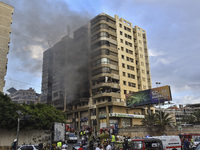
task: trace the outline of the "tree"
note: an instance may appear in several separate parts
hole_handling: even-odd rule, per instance
[[[31,115],[31,116],[28,121],[27,121],[25,125],[29,124],[28,125],[29,128],[38,129],[51,129],[54,122],[58,122],[65,123],[66,119],[66,115],[61,111],[56,109],[52,106],[44,104],[39,103],[35,105],[34,104],[26,105],[24,105],[23,110],[23,112],[27,115]]]
[[[194,112],[193,115],[195,119],[195,122],[198,124],[200,124],[200,110],[198,110]]]
[[[164,134],[165,134],[166,126],[171,124],[169,123],[172,123],[172,117],[171,119],[170,114],[163,111],[160,111],[156,113],[156,124],[158,127],[158,129],[159,133]]]
[[[58,110],[51,106],[45,104],[41,104],[39,103],[35,105],[33,104],[28,105],[24,104],[22,105],[14,103],[13,104],[11,100],[7,95],[0,92],[0,128],[3,129],[17,129],[17,120],[19,116],[18,115],[16,111],[20,110],[26,118],[24,117],[21,118],[20,124],[20,128],[23,129],[51,129],[54,122],[60,122],[64,123],[66,120],[66,116],[62,111]],[[28,118],[27,116],[28,114]]]
[[[193,114],[189,114],[184,116],[183,117],[182,123],[183,122],[185,124],[193,124],[196,118],[195,117]]]
[[[152,113],[150,113],[144,116],[146,117],[141,121],[143,125],[147,127],[148,130],[151,135],[154,135],[153,128],[156,123],[156,119],[157,121],[156,116],[156,115]]]
[[[16,128],[17,130],[17,122],[18,114],[15,112],[18,110],[20,110],[20,105],[13,103],[11,103],[11,99],[6,94],[4,95],[1,91],[0,93],[0,128],[5,129],[11,129]]]

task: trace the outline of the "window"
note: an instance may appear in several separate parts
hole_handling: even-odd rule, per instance
[[[128,75],[129,79],[131,76],[131,74],[129,72]]]
[[[133,54],[133,51],[129,50],[129,54]]]
[[[131,58],[130,57],[130,62],[134,63],[133,62],[135,61]]]
[[[145,82],[145,78],[143,76],[142,78],[143,82]]]
[[[136,87],[136,84],[134,83],[132,83],[132,87]]]
[[[125,68],[125,64],[123,63],[122,62],[122,67]]]
[[[131,78],[134,79],[135,79],[135,75],[131,74]]]
[[[122,27],[122,24],[119,24],[119,27]]]
[[[134,72],[134,67],[132,66],[130,66],[130,70],[133,70]]]
[[[142,68],[142,72],[144,75],[145,72]]]
[[[127,65],[127,69],[130,69],[130,67],[131,66]]]
[[[141,66],[144,66],[144,62],[141,62]]]
[[[120,35],[123,35],[122,31],[120,31]]]
[[[143,56],[144,55],[140,54],[140,58],[143,58]]]
[[[92,66],[95,66],[101,64],[110,64],[110,59],[106,58],[101,58],[99,59],[98,59],[92,62]]]
[[[123,84],[126,85],[126,81],[123,81]]]
[[[126,53],[130,52],[128,51],[130,50],[126,49]]]
[[[121,43],[123,43],[123,39],[120,39]]]
[[[124,59],[124,55],[121,55],[121,58]]]
[[[126,60],[129,61],[129,57],[126,57]]]
[[[124,94],[127,94],[127,90],[124,90]]]
[[[121,47],[121,50],[124,51],[124,49],[125,48]]]
[[[125,34],[125,38],[126,37],[129,35]]]
[[[126,76],[126,74],[127,73],[123,72],[123,76]]]

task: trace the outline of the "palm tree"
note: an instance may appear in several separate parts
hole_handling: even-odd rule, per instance
[[[156,113],[156,124],[158,127],[158,129],[159,133],[164,134],[166,129],[166,126],[171,124],[169,123],[172,123],[172,117],[170,117],[170,114],[163,111],[159,111],[161,112]]]
[[[154,135],[153,128],[156,123],[156,115],[152,113],[150,113],[144,116],[146,117],[141,121],[144,126],[146,126],[150,134],[150,135]]]

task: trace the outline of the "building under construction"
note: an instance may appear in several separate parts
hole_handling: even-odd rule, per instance
[[[62,109],[67,113],[67,122],[72,124],[76,129],[80,129],[83,125],[92,125],[99,131],[98,129],[112,126],[125,127],[130,127],[136,125],[141,125],[141,121],[147,112],[146,108],[139,108],[131,109],[126,106],[126,94],[137,92],[143,90],[151,89],[151,78],[148,51],[147,44],[146,31],[140,27],[136,26],[133,27],[132,23],[116,15],[112,17],[104,13],[102,13],[91,20],[87,25],[80,28],[74,32],[74,38],[65,37],[59,42],[51,48],[44,52],[43,63],[42,88],[42,94],[41,101],[45,103],[52,104],[54,107]]]

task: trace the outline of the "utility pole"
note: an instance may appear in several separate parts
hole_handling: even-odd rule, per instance
[[[16,111],[18,115],[18,121],[17,132],[17,136],[16,149],[18,149],[18,145],[19,141],[18,143],[19,139],[19,135],[20,123],[20,119],[23,114],[19,109],[18,111]]]

